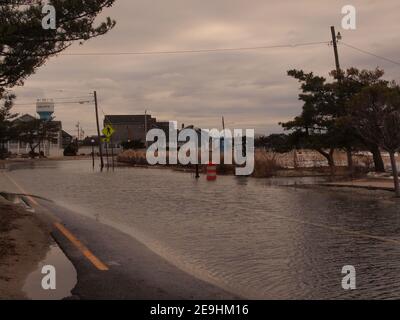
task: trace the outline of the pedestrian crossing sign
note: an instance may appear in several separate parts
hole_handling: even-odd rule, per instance
[[[108,138],[110,138],[115,132],[114,128],[110,125],[107,125],[102,131],[103,134]]]

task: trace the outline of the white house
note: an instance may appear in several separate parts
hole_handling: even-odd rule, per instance
[[[69,136],[67,133],[63,134],[62,125],[61,121],[51,121],[58,127],[58,132],[55,138],[47,141],[42,141],[38,147],[36,148],[35,152],[42,152],[47,157],[56,157],[63,156],[63,152],[65,144],[65,141],[63,141],[63,137]],[[16,140],[14,141],[9,141],[7,144],[7,148],[10,153],[21,156],[28,155],[31,150],[28,144],[21,141]],[[26,114],[19,117],[13,121],[13,124],[17,124],[20,122],[27,122],[32,121],[36,119],[33,115]]]

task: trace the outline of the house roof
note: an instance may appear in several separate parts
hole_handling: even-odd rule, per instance
[[[13,122],[27,122],[32,121],[36,119],[34,116],[27,114],[25,114],[13,120]]]
[[[137,122],[143,123],[147,116],[147,120],[151,120],[152,119],[151,115],[106,115],[104,119],[105,124],[106,123],[117,124],[139,123]]]
[[[14,124],[17,123],[23,122],[26,123],[31,121],[38,120],[38,119],[33,116],[29,114],[25,114],[17,118],[12,121]],[[62,129],[62,122],[60,121],[52,121],[50,122],[54,124],[60,129]]]

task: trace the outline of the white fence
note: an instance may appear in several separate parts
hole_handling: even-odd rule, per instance
[[[63,149],[59,147],[59,144],[54,144],[50,142],[45,142],[35,149],[35,152],[39,152],[39,150],[43,152],[43,154],[47,157],[58,157],[63,156]],[[8,142],[7,144],[7,148],[8,150],[11,154],[19,156],[28,155],[31,150],[28,144],[20,143],[16,143]]]

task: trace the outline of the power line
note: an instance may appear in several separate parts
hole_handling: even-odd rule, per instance
[[[393,60],[392,59],[381,56],[368,51],[354,46],[343,42],[341,40],[340,44],[344,44],[343,45],[352,49],[360,52],[377,58],[397,65],[400,65],[400,62]]]
[[[70,100],[83,99],[87,99],[91,96],[89,94],[85,96],[69,97],[58,97],[50,100],[58,101],[61,100]]]
[[[80,93],[85,94],[91,96],[93,96],[93,93],[88,90],[84,90],[70,89],[72,90],[68,89],[54,89],[50,91],[61,92],[68,92],[66,93],[70,92],[76,94],[82,94]]]
[[[83,104],[93,102],[88,100],[83,100],[81,101],[51,101],[53,102],[60,105],[67,104]],[[36,104],[32,103],[21,103],[17,104],[13,104],[13,106],[36,106]]]
[[[60,55],[69,56],[111,56],[134,55],[151,55],[174,54],[180,54],[203,53],[220,52],[239,51],[262,50],[270,49],[283,48],[292,48],[308,46],[324,44],[329,44],[329,41],[322,41],[318,42],[311,42],[290,44],[263,46],[246,47],[224,48],[207,49],[189,50],[161,51],[148,51],[126,52],[100,52],[78,53],[63,53]]]
[[[69,56],[115,56],[138,55],[159,55],[184,54],[203,53],[224,52],[247,51],[262,50],[284,48],[292,48],[309,46],[325,44],[326,45],[330,45],[332,41],[319,41],[315,42],[309,42],[289,44],[276,45],[264,46],[244,47],[222,48],[207,49],[189,50],[161,51],[147,51],[125,52],[99,52],[77,53],[63,53],[60,55]],[[352,49],[360,52],[397,65],[400,65],[400,62],[373,53],[368,51],[349,44],[342,41],[338,42],[343,45]]]
[[[71,102],[75,102],[75,100],[78,100],[78,102],[87,100],[91,97],[88,95],[87,96],[73,97],[62,97],[51,99],[42,98],[45,100],[47,100],[47,102],[52,102],[56,103],[61,102],[59,103]],[[35,103],[29,102],[23,102],[19,103],[14,104],[16,105],[32,105]],[[43,99],[41,98],[37,99],[39,100]]]

